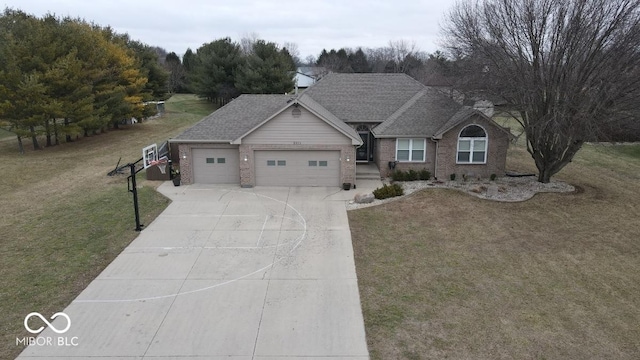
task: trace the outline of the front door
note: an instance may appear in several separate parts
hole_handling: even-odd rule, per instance
[[[368,132],[359,132],[360,135],[363,141],[363,143],[356,151],[356,161],[361,162],[368,162],[370,158],[371,143],[371,139],[370,132],[366,131]]]

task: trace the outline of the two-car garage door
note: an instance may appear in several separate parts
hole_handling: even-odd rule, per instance
[[[340,151],[267,151],[254,151],[255,161],[255,184],[262,186],[339,186],[340,178]],[[239,149],[217,149],[197,148],[192,150],[194,183],[203,184],[236,184],[240,182],[239,163]]]
[[[256,185],[267,186],[339,186],[340,176],[340,151],[317,151],[255,151],[255,177]]]

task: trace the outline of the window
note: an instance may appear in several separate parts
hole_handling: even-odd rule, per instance
[[[286,166],[286,161],[284,160],[278,160],[277,163],[278,166]]]
[[[326,161],[319,161],[319,166],[322,167],[326,167],[328,166],[328,162]]]
[[[267,166],[276,166],[276,161],[274,160],[267,160]]]
[[[226,163],[226,158],[217,158],[217,160],[218,164],[222,164]]]
[[[308,162],[309,166],[313,167],[317,166],[317,161],[310,161]]]
[[[209,164],[214,164],[215,162],[215,158],[206,158],[206,163]]]
[[[397,139],[396,148],[396,161],[419,162],[425,162],[426,143],[426,139]]]
[[[485,130],[481,127],[477,125],[469,125],[462,130],[459,136],[458,142],[457,159],[457,163],[478,164],[482,164],[486,163],[486,159],[488,140]]]

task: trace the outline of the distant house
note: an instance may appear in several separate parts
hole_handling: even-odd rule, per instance
[[[383,175],[388,175],[393,169],[426,169],[439,178],[447,178],[453,173],[479,177],[504,174],[507,150],[511,136],[509,130],[498,125],[480,111],[463,106],[437,90],[423,85],[405,74],[342,74],[333,73],[325,76],[311,87],[297,95],[242,95],[210,115],[172,140],[172,145],[178,146],[182,180],[183,184],[202,183],[230,183],[245,186],[337,186],[346,182],[355,183],[357,164],[375,163]]]
[[[327,70],[323,67],[303,66],[305,67],[298,67],[296,72],[295,79],[296,84],[297,88],[303,90],[313,85],[317,81],[327,74]]]

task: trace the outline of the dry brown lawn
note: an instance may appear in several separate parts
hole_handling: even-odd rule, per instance
[[[579,191],[569,194],[538,194],[533,199],[519,203],[502,203],[479,199],[453,190],[429,189],[385,205],[348,212],[349,216],[369,349],[374,359],[640,359],[640,166],[639,145],[630,147],[587,145],[572,163],[555,177],[577,185]],[[524,149],[520,146],[510,149],[508,169],[533,172],[532,162]]]

